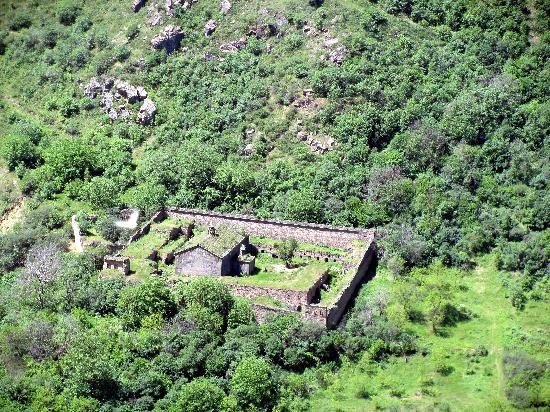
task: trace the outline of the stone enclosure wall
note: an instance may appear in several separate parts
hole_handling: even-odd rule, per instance
[[[286,239],[293,238],[300,242],[319,244],[340,248],[349,249],[351,243],[356,240],[373,241],[375,231],[367,229],[360,229],[341,227],[335,227],[326,225],[265,219],[244,215],[231,215],[214,212],[180,208],[167,208],[166,213],[172,217],[194,220],[198,225],[211,226],[227,225],[244,230],[249,234],[276,239]]]

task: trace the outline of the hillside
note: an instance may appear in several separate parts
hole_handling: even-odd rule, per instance
[[[550,251],[550,4],[544,0],[170,0],[43,0],[0,0],[0,409],[13,410],[358,410],[413,408],[443,410],[506,410],[550,407],[547,346]],[[130,208],[140,210],[139,225],[163,205],[377,230],[379,265],[375,280],[362,288],[355,306],[339,329],[331,332],[285,316],[257,326],[251,317],[250,302],[232,298],[224,284],[207,281],[170,287],[145,263],[146,277],[100,279],[103,258],[118,242],[125,243],[132,232],[116,224]],[[79,223],[87,246],[80,255],[72,237],[71,216]]]

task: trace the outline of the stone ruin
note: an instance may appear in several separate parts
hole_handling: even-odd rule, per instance
[[[172,53],[179,48],[181,42],[184,36],[184,34],[180,26],[168,25],[157,35],[151,40],[151,45],[152,49],[157,50],[165,49],[168,54]]]
[[[125,105],[143,101],[137,120],[138,124],[147,125],[153,122],[156,111],[156,107],[142,86],[135,86],[124,80],[107,78],[100,82],[96,77],[92,77],[86,85],[82,87],[84,95],[92,99],[94,99],[100,96],[99,107],[100,105],[111,121],[120,120],[126,120],[130,118],[132,114],[130,109]]]

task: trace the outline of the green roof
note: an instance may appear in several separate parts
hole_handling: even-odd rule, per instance
[[[246,237],[244,233],[226,228],[218,228],[215,235],[213,235],[206,233],[203,236],[199,236],[195,243],[192,239],[189,246],[177,253],[178,254],[188,251],[196,247],[200,247],[217,257],[222,258],[226,256],[234,247],[243,242]]]

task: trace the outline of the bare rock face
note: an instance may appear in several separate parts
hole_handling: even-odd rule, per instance
[[[153,122],[156,112],[156,107],[154,103],[150,98],[146,98],[144,102],[139,111],[138,118],[138,123],[142,125],[149,125]]]
[[[204,28],[204,33],[206,37],[211,36],[209,35],[213,34],[217,27],[217,23],[215,20],[211,19],[206,23],[206,24]]]
[[[243,150],[242,154],[245,156],[250,156],[254,154],[255,152],[255,150],[252,144],[247,144]]]
[[[182,29],[178,26],[169,25],[164,28],[165,29],[151,40],[151,47],[156,50],[165,49],[169,54],[178,49],[182,40],[184,36]]]
[[[97,96],[103,89],[102,85],[99,83],[95,77],[92,77],[89,82],[85,87],[83,92],[85,96],[94,99],[92,98],[98,97]]]
[[[225,52],[237,52],[245,48],[247,44],[247,42],[245,38],[240,38],[240,39],[224,43],[220,46],[220,51]]]
[[[114,86],[116,91],[119,95],[123,97],[131,104],[137,102],[140,98],[137,88],[125,81],[121,80],[116,80]]]
[[[277,29],[274,25],[268,24],[264,24],[260,23],[253,27],[247,32],[247,36],[255,36],[256,38],[265,40],[273,36],[277,35]]]
[[[137,12],[145,5],[146,1],[147,0],[134,0],[133,3],[132,8],[134,12]]]
[[[329,53],[329,60],[333,63],[337,65],[341,65],[347,56],[347,50],[345,46],[341,46]]]
[[[222,13],[223,14],[227,14],[231,8],[232,6],[232,5],[229,0],[222,0],[220,5],[220,9]]]

